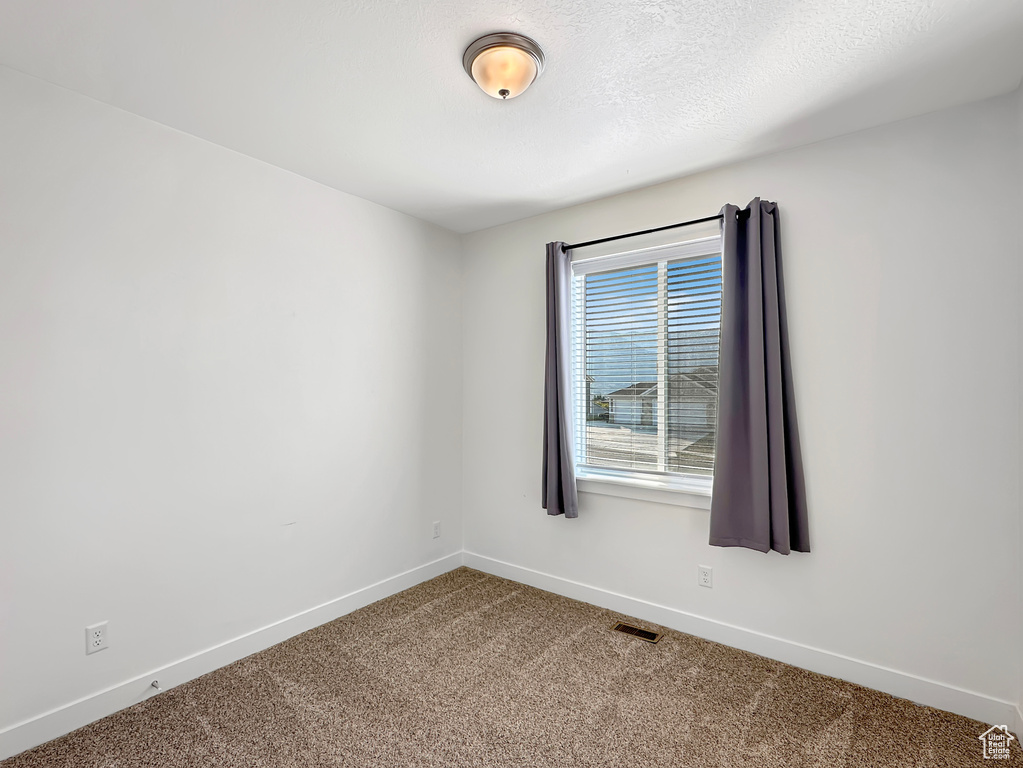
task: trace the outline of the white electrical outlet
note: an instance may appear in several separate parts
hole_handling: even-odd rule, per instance
[[[709,588],[713,588],[713,567],[701,565],[698,568],[698,585]]]
[[[441,521],[433,521],[433,538],[435,539],[441,536]]]
[[[86,653],[91,654],[107,648],[108,646],[108,622],[102,622],[86,627],[85,631],[86,635]]]

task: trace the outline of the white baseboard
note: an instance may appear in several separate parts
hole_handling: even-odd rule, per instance
[[[1010,724],[1010,728],[1017,738],[1017,743],[1023,750],[1023,702],[1015,708],[1014,717],[1014,722]]]
[[[488,573],[611,610],[825,675],[838,678],[916,702],[969,717],[990,724],[1016,723],[1016,732],[1021,733],[1020,710],[1015,704],[910,674],[692,614],[465,551],[463,555],[464,565]]]
[[[63,706],[0,730],[0,760],[58,737],[156,694],[149,683],[158,678],[163,689],[174,687],[417,584],[464,565],[489,573],[757,654],[992,724],[1008,724],[1017,735],[1023,738],[1023,711],[1015,704],[906,673],[804,645],[465,551],[455,553],[363,588]]]
[[[159,668],[58,708],[13,725],[0,731],[0,760],[4,759],[63,735],[156,694],[150,683],[158,678],[162,689],[166,690],[210,672],[379,600],[452,570],[462,565],[462,553],[458,552],[360,589]]]

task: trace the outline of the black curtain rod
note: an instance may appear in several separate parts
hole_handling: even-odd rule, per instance
[[[563,247],[566,250],[578,249],[590,246],[643,235],[707,222],[715,220],[720,220],[724,217],[721,213],[716,215],[710,216],[650,229],[597,239],[576,244],[567,244]],[[748,210],[739,212],[740,217],[744,213],[748,215]]]

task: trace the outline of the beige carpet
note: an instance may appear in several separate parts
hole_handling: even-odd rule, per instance
[[[130,768],[134,766],[240,768],[346,766],[672,766],[901,766],[1021,766],[1023,761],[1017,742],[1010,761],[984,761],[978,737],[986,725],[669,630],[657,646],[608,630],[618,614],[474,571],[463,567],[195,680],[0,764],[0,768],[55,766]]]

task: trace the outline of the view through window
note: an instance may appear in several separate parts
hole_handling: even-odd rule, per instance
[[[718,358],[721,305],[721,271],[720,238],[716,237],[639,252],[573,262],[573,352],[576,404],[577,462],[582,467],[631,473],[668,473],[709,477],[713,472],[718,395]]]

